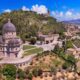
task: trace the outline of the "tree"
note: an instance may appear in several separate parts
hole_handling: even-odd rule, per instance
[[[56,73],[56,68],[53,66],[50,67],[51,71],[52,72]]]
[[[0,80],[4,79],[3,78],[2,73],[2,67],[0,65]]]
[[[63,32],[65,31],[61,31],[60,33],[59,31],[59,35],[60,37],[58,38],[63,39],[65,38],[65,36]]]
[[[68,69],[71,65],[70,63],[66,62],[62,65],[63,70],[64,69]]]
[[[38,69],[38,76],[41,76],[43,71],[41,70],[43,69]]]
[[[29,73],[28,75],[28,79],[31,80],[32,80],[32,76],[33,78],[32,73]]]
[[[38,76],[40,76],[42,74],[42,70],[38,68],[35,68],[35,70],[34,68],[32,72],[35,77]]]
[[[7,75],[6,80],[14,80],[16,79],[10,76],[8,76]]]
[[[30,41],[30,43],[34,45],[36,43],[36,39],[35,38],[31,38]]]
[[[25,69],[25,73],[28,75],[30,71],[29,69]]]
[[[59,48],[58,44],[57,44],[54,49],[53,52],[57,54],[59,50]]]
[[[25,79],[26,75],[26,74],[23,70],[19,69],[18,68],[17,75],[18,73],[18,78],[21,79]]]
[[[38,76],[38,72],[37,69],[33,69],[32,73],[36,78]]]
[[[56,45],[53,51],[54,53],[61,57],[64,55],[64,49],[63,48],[59,48],[59,47],[60,46]]]
[[[73,64],[77,63],[76,62],[76,60],[73,55],[68,55],[67,60],[69,62]]]
[[[73,46],[72,41],[70,40],[68,41],[66,41],[66,46],[65,44],[66,48],[72,48]]]
[[[14,65],[8,64],[4,66],[2,70],[4,76],[8,77],[12,77],[15,78],[16,76],[16,67]]]

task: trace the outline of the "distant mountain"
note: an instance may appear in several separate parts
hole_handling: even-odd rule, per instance
[[[68,23],[80,25],[80,19],[75,19],[75,20],[63,21],[64,23]]]

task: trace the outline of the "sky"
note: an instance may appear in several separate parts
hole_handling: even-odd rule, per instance
[[[27,11],[31,10],[37,12],[39,14],[46,14],[48,10],[50,11],[50,15],[53,17],[54,17],[59,20],[63,21],[64,20],[69,20],[76,19],[80,18],[80,0],[0,0],[0,13],[7,12],[9,13],[14,10],[22,9],[23,11]]]

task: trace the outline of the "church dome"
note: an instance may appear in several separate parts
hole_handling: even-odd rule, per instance
[[[4,24],[3,29],[3,33],[10,32],[16,32],[16,30],[15,25],[11,23],[10,18],[6,24]]]

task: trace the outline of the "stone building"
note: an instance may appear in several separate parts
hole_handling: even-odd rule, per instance
[[[73,55],[76,59],[79,59],[80,57],[80,48],[74,49],[76,48],[71,48],[67,49],[66,53]]]
[[[22,43],[21,39],[17,37],[16,33],[16,29],[15,25],[11,23],[10,18],[7,23],[3,25],[2,34],[0,37],[0,56],[3,57],[9,57],[13,58],[11,57],[16,58],[21,49],[21,43]]]
[[[59,34],[50,34],[50,33],[47,35],[45,35],[40,32],[38,32],[38,37],[41,41],[41,42],[45,44],[52,43],[52,42],[57,40],[59,38]]]

